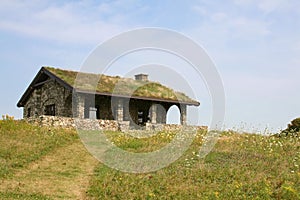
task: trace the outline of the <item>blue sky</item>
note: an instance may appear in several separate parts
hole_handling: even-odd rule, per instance
[[[300,1],[296,0],[233,0],[223,1],[219,0],[179,1],[63,1],[21,1],[1,0],[0,5],[0,86],[2,94],[0,101],[0,114],[9,114],[21,119],[23,110],[16,107],[17,102],[41,66],[45,65],[77,70],[89,54],[97,45],[115,35],[132,29],[146,27],[159,27],[171,29],[187,35],[203,47],[214,61],[223,80],[226,96],[226,111],[225,128],[242,128],[262,130],[267,127],[273,131],[284,128],[290,120],[300,115]],[[211,106],[208,97],[204,95],[199,113],[204,125],[209,123]]]

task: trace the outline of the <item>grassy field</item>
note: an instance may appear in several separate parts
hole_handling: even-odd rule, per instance
[[[0,120],[0,199],[300,199],[300,137],[285,137],[265,136],[250,134],[241,134],[229,131],[222,133],[214,149],[203,159],[197,158],[197,152],[202,143],[205,132],[199,132],[196,138],[190,147],[181,158],[167,167],[152,173],[137,174],[125,173],[112,169],[100,163],[86,151],[74,130],[59,129],[34,126],[21,121],[7,120]],[[149,152],[160,148],[171,141],[175,133],[162,132],[155,136],[147,139],[139,139],[133,138],[119,132],[105,132],[111,141],[125,150],[135,152]]]

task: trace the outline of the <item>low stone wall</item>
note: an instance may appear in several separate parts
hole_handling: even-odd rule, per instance
[[[33,124],[41,126],[58,127],[75,129],[75,128],[79,129],[88,130],[110,130],[115,131],[119,130],[119,125],[117,121],[111,120],[101,120],[81,119],[77,119],[65,117],[53,116],[47,116],[43,115],[37,118],[30,118],[26,119],[29,123],[33,123]]]
[[[43,115],[37,118],[27,118],[26,120],[30,123],[41,126],[58,127],[75,129],[75,128],[79,129],[88,130],[102,130],[121,131],[125,132],[129,130],[130,129],[129,122],[129,121],[118,122],[114,120],[106,120],[96,119],[98,120],[86,119],[73,118],[54,116],[47,116]],[[174,131],[182,129],[182,125],[172,124],[156,124],[146,123],[146,125],[143,130],[152,131]],[[205,126],[193,126],[194,128],[199,129],[207,129],[207,127]]]
[[[48,126],[68,128],[75,128],[74,118],[61,117],[51,116],[47,116],[41,115],[43,116],[36,117],[32,117],[24,119],[25,120],[30,123],[41,126]]]

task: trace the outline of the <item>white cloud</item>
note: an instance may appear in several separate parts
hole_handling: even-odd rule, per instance
[[[300,4],[298,0],[234,0],[234,3],[241,6],[254,6],[256,7],[263,12],[267,14],[273,12],[288,12],[292,10],[298,12],[299,12],[299,8]]]
[[[285,3],[289,1],[283,0],[262,0],[258,2],[257,1],[258,8],[259,8],[263,11],[268,13],[281,8],[284,4]]]
[[[254,37],[262,37],[267,35],[271,33],[270,28],[271,23],[261,18],[256,17],[252,15],[247,15],[236,11],[237,7],[233,7],[229,6],[221,9],[215,5],[206,5],[204,4],[200,6],[198,5],[192,7],[191,9],[202,17],[199,20],[199,26],[195,29],[201,29],[202,32],[207,32],[211,31],[218,35],[223,34],[227,34],[226,37],[229,38],[233,38],[237,37],[239,38],[250,39]],[[250,2],[243,0],[242,3],[245,4]]]
[[[192,10],[201,15],[207,15],[207,11],[205,7],[197,5],[193,6],[192,6],[191,10]]]
[[[128,28],[123,25],[122,21],[125,17],[118,16],[118,20],[116,20],[116,16],[112,17],[104,17],[95,10],[86,7],[91,5],[84,5],[81,3],[72,2],[59,5],[55,5],[50,3],[46,6],[41,3],[33,4],[35,3],[27,4],[17,1],[10,2],[4,1],[0,3],[1,10],[0,29],[7,31],[15,32],[19,34],[23,34],[28,36],[51,40],[66,43],[64,42],[79,44],[86,44],[97,43],[114,35]],[[99,9],[106,13],[113,12],[111,7],[107,4],[100,4],[94,8]]]
[[[221,12],[217,12],[217,13],[212,14],[211,19],[216,22],[222,22],[228,19],[228,15],[225,13]]]
[[[233,30],[236,34],[237,35],[245,37],[254,36],[265,36],[271,33],[268,27],[268,23],[261,20],[250,19],[248,18],[241,17],[235,19],[233,18],[227,21],[228,27],[233,29]]]

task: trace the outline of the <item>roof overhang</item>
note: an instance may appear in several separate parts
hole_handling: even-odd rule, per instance
[[[162,102],[178,104],[182,104],[192,106],[198,106],[201,104],[198,102],[189,102],[174,100],[165,99],[155,98],[147,97],[135,96],[125,95],[117,94],[105,93],[93,91],[79,90],[81,89],[76,89],[72,91],[74,91],[78,93],[85,94],[99,95],[103,96],[107,96],[121,98],[131,99],[144,100],[151,101]]]

